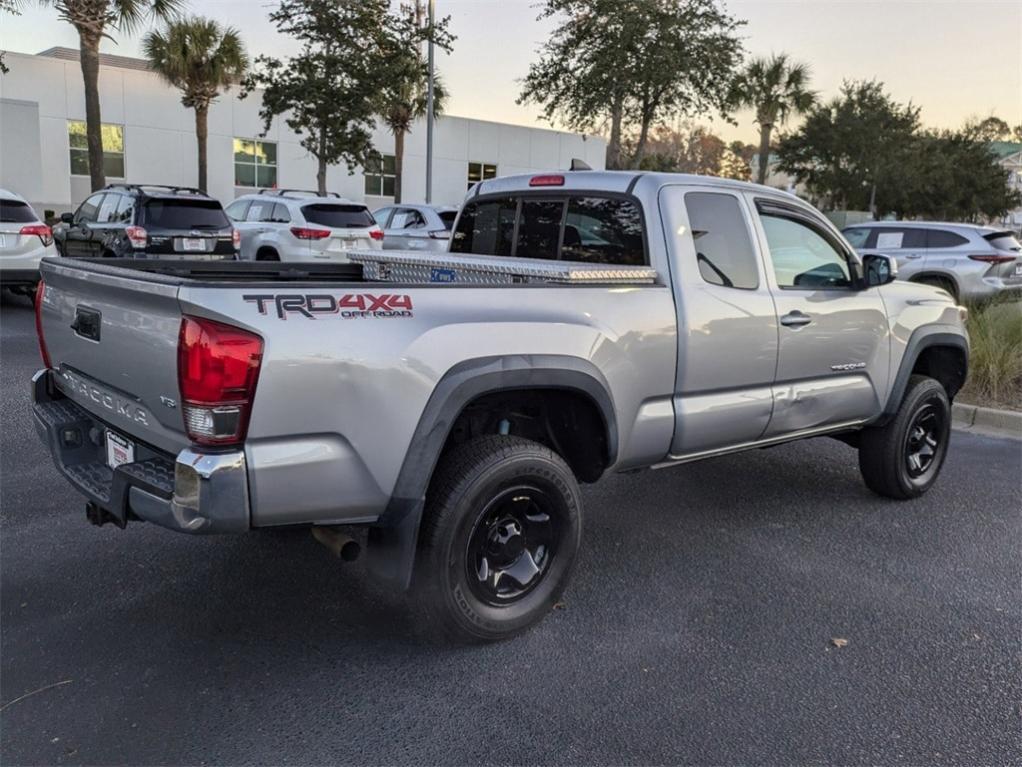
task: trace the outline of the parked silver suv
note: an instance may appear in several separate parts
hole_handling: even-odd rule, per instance
[[[348,251],[355,249],[382,249],[383,232],[365,205],[345,199],[334,193],[322,196],[312,191],[288,189],[267,189],[254,194],[243,195],[228,206],[225,211],[241,234],[241,260],[300,261],[323,260],[346,262]]]
[[[39,263],[43,257],[56,255],[51,228],[42,221],[24,198],[0,187],[0,287],[30,295],[34,292],[36,284],[39,280]]]
[[[866,223],[845,228],[842,233],[860,253],[881,253],[894,256],[898,264],[900,279],[937,286],[947,291],[957,300],[980,300],[992,298],[1005,291],[1022,291],[1022,246],[1012,231],[957,223],[884,221]]]
[[[383,247],[388,250],[447,251],[451,230],[457,217],[458,208],[450,206],[436,206],[420,204],[400,204],[382,208],[374,212],[374,216],[384,231]]]

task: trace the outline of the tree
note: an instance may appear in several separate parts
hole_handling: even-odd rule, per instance
[[[0,0],[0,14],[7,13],[14,15],[20,15],[20,10],[19,6],[20,0]],[[9,72],[8,68],[5,64],[3,58],[4,52],[0,51],[0,74],[5,74]]]
[[[868,210],[875,213],[889,209],[904,182],[904,168],[919,124],[919,109],[910,105],[900,105],[883,92],[883,84],[875,81],[845,82],[838,97],[811,110],[800,129],[782,140],[778,148],[779,168],[806,185],[811,194],[832,207]]]
[[[706,127],[693,125],[688,121],[675,128],[662,125],[656,126],[650,133],[640,168],[644,170],[711,175],[717,175],[726,146],[725,142]],[[625,138],[624,145],[626,152],[634,154],[634,147],[638,140],[637,134]]]
[[[99,65],[99,46],[102,39],[110,37],[109,31],[112,27],[123,33],[131,33],[149,19],[169,21],[176,17],[183,6],[183,0],[39,0],[46,5],[53,5],[60,19],[69,23],[77,30],[80,42],[80,64],[84,81],[87,141],[91,186],[93,191],[106,185],[103,163],[102,128],[98,87]]]
[[[396,14],[390,14],[388,25],[389,34],[385,39],[389,73],[380,96],[380,114],[394,136],[395,162],[394,202],[400,203],[402,199],[402,182],[405,135],[409,132],[414,121],[427,114],[427,93],[428,65],[421,53],[421,47],[432,37],[435,46],[449,52],[454,38],[448,31],[449,16],[435,22],[432,31],[421,23],[421,5],[417,2],[415,6],[401,5]],[[441,80],[435,76],[433,108],[435,116],[442,112],[447,95]]]
[[[749,160],[755,153],[755,147],[734,140],[724,151],[721,158],[718,175],[723,178],[747,181],[751,179],[751,171]]]
[[[785,123],[789,115],[807,112],[816,101],[816,94],[808,88],[810,73],[807,65],[791,61],[785,53],[765,58],[752,59],[734,82],[731,95],[734,106],[753,108],[756,114],[755,120],[760,126],[759,156],[757,181],[761,184],[765,183],[768,170],[772,132],[777,125]]]
[[[371,140],[379,105],[379,95],[387,86],[389,48],[385,40],[388,0],[282,0],[269,17],[281,33],[292,36],[303,44],[298,56],[284,60],[262,55],[255,58],[256,69],[243,82],[243,96],[259,86],[264,89],[260,113],[266,132],[275,117],[286,113],[285,123],[301,137],[300,144],[318,160],[317,185],[320,193],[325,194],[328,165],[344,162],[351,173],[356,166],[369,164],[376,156]]]
[[[576,131],[589,132],[609,124],[607,167],[641,166],[653,125],[676,115],[692,116],[727,107],[727,87],[742,55],[737,30],[741,25],[710,0],[546,0],[540,18],[558,17],[561,22],[540,50],[539,60],[531,65],[517,103],[539,103],[548,122],[560,122]],[[631,157],[626,161],[622,154],[623,136],[627,124],[637,128]]]
[[[1007,122],[993,115],[978,121],[971,120],[966,123],[965,130],[971,132],[983,141],[990,142],[1008,139],[1011,134],[1011,129]]]
[[[207,188],[207,144],[209,108],[223,89],[243,78],[248,66],[248,58],[237,30],[223,27],[213,20],[194,17],[169,22],[165,31],[152,31],[143,41],[143,48],[151,67],[167,82],[182,91],[181,101],[184,106],[195,110],[195,124],[198,153],[198,185],[204,192]]]

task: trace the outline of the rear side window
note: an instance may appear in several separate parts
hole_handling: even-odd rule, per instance
[[[1017,253],[1022,252],[1022,245],[1016,237],[1010,232],[1006,231],[1004,232],[995,232],[983,235],[985,240],[991,244],[995,249]]]
[[[755,253],[746,223],[737,199],[731,195],[716,193],[689,193],[684,198],[695,247],[697,264],[702,279],[711,284],[732,288],[755,289],[760,283]]]
[[[117,207],[114,220],[120,223],[125,223],[129,224],[133,221],[134,207],[134,198],[129,195],[121,195]]]
[[[455,221],[457,217],[457,211],[443,211],[438,214],[447,231],[452,230]]]
[[[213,229],[225,228],[230,225],[226,215],[218,202],[213,200],[159,199],[152,199],[144,204],[144,223],[156,228],[177,229]]]
[[[935,230],[929,230],[927,237],[927,247],[935,249],[940,248],[948,248],[957,247],[968,243],[968,239],[953,232],[945,230]]]
[[[500,198],[470,203],[465,206],[450,245],[450,252],[498,256],[511,256],[518,200],[511,198]]]
[[[561,255],[563,260],[605,264],[644,265],[646,261],[643,240],[643,221],[638,207],[633,201],[615,198],[584,197],[569,199]]]
[[[402,229],[414,229],[426,227],[426,222],[419,211],[414,209],[402,208],[398,208],[393,214],[388,227],[395,230]]]
[[[0,199],[0,223],[27,223],[36,221],[36,215],[29,205],[23,202],[15,200]]]
[[[105,196],[97,214],[97,223],[112,223],[116,221],[116,213],[118,205],[123,195],[110,193]]]
[[[303,214],[307,222],[331,228],[366,228],[375,225],[375,221],[372,215],[365,206],[323,203],[307,204],[301,208]]]

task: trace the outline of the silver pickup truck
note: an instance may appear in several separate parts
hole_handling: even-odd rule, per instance
[[[581,541],[582,509],[578,487],[607,473],[662,467],[826,434],[857,448],[865,485],[883,496],[902,500],[923,494],[937,478],[949,447],[951,401],[967,378],[966,310],[933,286],[895,282],[895,265],[883,255],[860,258],[825,217],[797,198],[768,188],[712,178],[654,173],[578,171],[487,180],[475,186],[463,203],[447,253],[355,252],[350,265],[46,259],[36,304],[43,367],[33,379],[35,422],[60,471],[87,499],[87,516],[97,524],[144,520],[184,533],[229,533],[303,524],[345,558],[364,550],[369,571],[407,589],[433,629],[451,639],[480,642],[508,637],[539,621],[565,588]]]

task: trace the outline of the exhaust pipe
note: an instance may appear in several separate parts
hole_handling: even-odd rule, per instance
[[[361,548],[359,543],[335,527],[316,526],[312,528],[312,536],[327,548],[338,558],[345,562],[353,562],[360,556]]]

